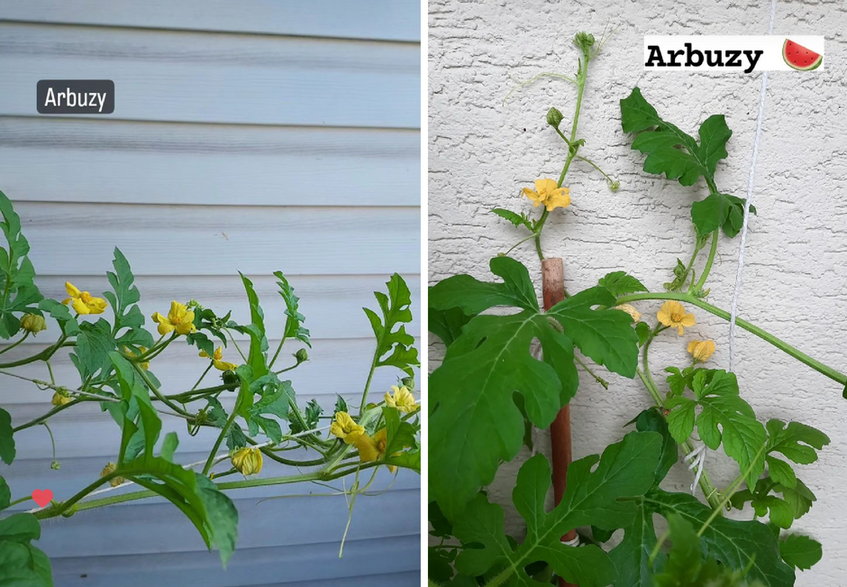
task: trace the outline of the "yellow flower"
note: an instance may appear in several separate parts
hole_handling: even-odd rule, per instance
[[[641,318],[641,313],[633,306],[629,304],[622,304],[613,308],[625,312],[630,315],[635,323],[639,322]]]
[[[158,331],[162,336],[175,330],[177,334],[182,335],[190,334],[196,330],[194,323],[194,312],[189,310],[186,306],[176,301],[172,301],[170,309],[167,317],[157,312],[152,315],[153,321],[159,324]]]
[[[669,300],[663,304],[657,315],[659,322],[665,326],[677,328],[678,335],[684,335],[684,327],[691,327],[697,323],[693,314],[687,313],[683,305],[676,301]]]
[[[386,392],[384,398],[387,405],[405,413],[412,413],[420,409],[413,395],[406,386],[391,386],[393,394]]]
[[[52,405],[59,407],[70,403],[73,399],[70,395],[64,392],[56,391],[52,397],[51,401]]]
[[[104,312],[107,305],[106,299],[92,296],[88,291],[81,291],[70,282],[66,282],[65,285],[67,293],[70,297],[65,299],[62,303],[66,305],[70,303],[76,312],[81,315],[88,314],[99,314]]]
[[[713,340],[697,340],[693,341],[690,341],[687,347],[687,350],[692,356],[696,362],[703,362],[707,360],[712,356],[716,349],[715,344]]]
[[[147,353],[148,348],[143,346],[139,346],[139,352],[137,353],[134,352],[129,348],[125,346],[123,348],[124,354],[131,358],[140,357]],[[148,371],[150,362],[148,361],[145,361],[138,363],[141,368]]]
[[[532,201],[534,207],[544,204],[548,212],[560,207],[566,207],[570,205],[570,201],[569,188],[557,187],[557,181],[550,179],[540,179],[535,181],[535,191],[528,188],[522,188],[522,193]]]
[[[384,427],[371,436],[365,433],[356,435],[353,445],[357,448],[361,462],[373,462],[384,458],[387,446],[387,432]],[[396,470],[396,466],[388,465],[389,471],[393,472]]]
[[[245,476],[256,474],[261,471],[263,464],[263,457],[260,449],[251,447],[246,447],[236,451],[231,457],[231,461],[234,467]]]
[[[387,435],[386,429],[382,428],[372,436],[365,434],[358,435],[354,444],[358,450],[361,462],[370,462],[378,460],[385,454]]]
[[[336,412],[335,418],[330,427],[330,433],[335,436],[341,439],[347,444],[353,445],[357,438],[365,434],[364,427],[356,423],[347,412]]]
[[[225,371],[232,370],[236,369],[237,365],[222,360],[222,348],[217,346],[212,357],[213,366],[217,369],[221,371]],[[209,358],[209,355],[204,351],[200,351],[199,355],[200,357]]]
[[[41,316],[27,313],[21,319],[20,324],[23,329],[33,334],[35,334],[46,329],[46,320]]]

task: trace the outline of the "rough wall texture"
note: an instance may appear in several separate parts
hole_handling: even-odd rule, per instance
[[[760,74],[647,73],[640,67],[644,34],[767,34],[770,3],[744,0],[724,4],[662,0],[651,2],[497,2],[438,0],[430,2],[429,113],[430,278],[433,282],[460,271],[487,279],[487,260],[524,236],[487,212],[491,208],[530,209],[517,192],[538,177],[556,177],[565,154],[561,142],[545,124],[545,112],[553,105],[570,117],[575,91],[566,82],[546,79],[506,96],[520,82],[542,72],[573,73],[577,55],[569,40],[576,31],[613,31],[599,58],[592,64],[581,123],[585,153],[621,182],[621,190],[612,194],[599,174],[578,163],[569,175],[573,204],[566,212],[557,211],[545,236],[546,255],[564,257],[567,287],[574,292],[591,285],[609,270],[629,269],[652,290],[661,289],[677,257],[688,258],[693,240],[688,213],[691,200],[705,196],[704,184],[688,188],[642,172],[643,155],[630,150],[630,139],[620,130],[618,102],[637,84],[665,118],[691,133],[709,114],[724,113],[734,133],[728,145],[729,158],[718,166],[717,182],[722,191],[744,196],[750,167],[761,81]],[[814,356],[845,370],[847,305],[847,203],[841,195],[847,187],[844,80],[846,46],[841,32],[847,24],[845,6],[837,2],[776,2],[774,33],[826,35],[826,69],[815,74],[771,73],[767,92],[753,199],[759,214],[750,221],[739,313]],[[817,505],[794,526],[824,543],[824,559],[813,570],[798,574],[797,585],[847,585],[847,552],[841,508],[847,495],[847,452],[843,440],[847,405],[837,384],[779,353],[763,341],[739,330],[735,358],[742,392],[761,418],[795,419],[820,427],[834,440],[817,463],[804,468],[800,476],[818,495]],[[585,376],[572,406],[576,458],[597,451],[621,435],[623,425],[649,402],[638,383],[612,375],[608,392]],[[740,239],[723,239],[712,276],[710,302],[729,308]],[[729,325],[698,311],[693,336],[716,339],[718,350],[709,365],[727,368]],[[657,340],[654,366],[684,363],[684,339],[672,335]],[[722,454],[710,453],[707,463],[718,485],[727,485],[733,473]],[[510,494],[518,461],[504,467],[493,491],[505,504]],[[540,280],[540,268],[532,247],[524,245],[513,252]],[[692,479],[679,465],[670,478],[674,488],[685,489]],[[641,312],[655,313],[658,303],[640,303]],[[432,345],[432,362],[436,364],[443,349]],[[538,445],[546,450],[548,439],[541,434]]]

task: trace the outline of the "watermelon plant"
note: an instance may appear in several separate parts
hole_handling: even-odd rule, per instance
[[[722,114],[706,117],[694,136],[664,118],[636,86],[620,103],[621,126],[644,157],[643,169],[703,195],[689,210],[696,238],[689,262],[678,261],[663,291],[651,291],[635,276],[623,270],[611,271],[592,286],[542,310],[528,267],[504,254],[490,259],[490,270],[496,279],[482,280],[460,273],[433,284],[429,293],[429,328],[446,346],[444,358],[429,378],[429,513],[431,540],[429,571],[432,582],[447,585],[541,585],[562,580],[582,586],[793,585],[797,570],[808,569],[821,558],[821,545],[811,537],[790,531],[794,521],[808,512],[816,496],[802,481],[802,471],[830,441],[825,433],[790,416],[762,421],[745,399],[735,373],[709,365],[716,343],[691,337],[688,331],[705,312],[729,321],[731,313],[710,303],[708,281],[721,242],[738,235],[749,207],[744,200],[719,188],[715,175],[732,134]],[[527,529],[522,537],[506,535],[503,508],[486,492],[502,464],[515,459],[533,427],[546,428],[578,391],[580,369],[607,387],[600,368],[641,381],[646,392],[643,407],[632,415],[631,430],[601,452],[571,463],[563,496],[551,509],[546,500],[551,484],[551,465],[542,453],[521,464],[511,498]],[[549,127],[563,140],[564,163],[558,179],[541,178],[521,192],[540,212],[494,209],[494,213],[528,234],[520,243],[533,240],[539,260],[544,260],[542,234],[548,219],[571,204],[566,179],[575,163],[602,172],[612,190],[619,185],[585,154],[578,122],[588,73],[602,43],[582,32],[573,39],[579,54],[576,75],[566,78],[577,90],[570,128],[562,129],[565,116],[553,107],[546,116]],[[847,397],[847,375],[811,357],[757,325],[738,318],[737,325],[832,380]],[[651,362],[650,347],[659,336],[680,340],[692,358],[688,364],[662,365],[663,380]],[[719,451],[736,466],[737,477],[726,487],[715,487],[703,463],[706,451]],[[691,463],[691,493],[668,490],[665,477],[677,462]],[[576,528],[578,543],[568,545],[559,538]]]
[[[283,376],[308,360],[310,337],[293,288],[282,272],[274,273],[284,306],[284,325],[275,349],[271,349],[260,300],[251,280],[240,274],[250,312],[250,322],[242,323],[197,301],[172,302],[166,314],[155,312],[148,320],[139,309],[140,293],[127,258],[115,248],[113,270],[106,272],[111,289],[98,297],[67,282],[65,300],[46,298],[36,285],[36,272],[28,256],[29,246],[11,201],[0,191],[1,226],[7,245],[0,248],[0,339],[8,341],[0,350],[0,356],[17,348],[18,358],[0,357],[0,375],[29,382],[45,406],[43,415],[20,422],[0,406],[0,460],[11,466],[17,454],[16,437],[21,431],[40,425],[54,440],[48,424],[56,415],[93,402],[109,415],[122,433],[111,462],[104,462],[102,473],[72,495],[53,496],[51,491],[10,484],[0,474],[0,585],[53,586],[50,560],[33,542],[40,537],[43,519],[69,517],[81,511],[160,496],[172,503],[194,525],[209,548],[217,549],[224,566],[236,547],[238,513],[227,493],[245,488],[310,482],[348,497],[348,529],[356,496],[368,491],[378,467],[420,469],[419,408],[413,394],[417,352],[406,326],[412,321],[410,289],[398,274],[391,275],[385,292],[375,292],[377,310],[364,309],[374,333],[375,347],[359,405],[350,408],[340,394],[332,414],[325,414],[315,400],[299,403],[292,381]],[[175,389],[155,376],[160,356],[179,345],[188,345],[196,351],[197,382],[189,389]],[[215,437],[202,461],[187,464],[178,456],[179,436],[174,431],[161,435],[164,418],[183,420],[189,436],[209,428]],[[384,367],[398,373],[398,383],[373,401],[369,395],[374,372]],[[56,339],[31,356],[20,355],[20,344],[46,331],[49,322],[56,322]],[[56,381],[51,363],[60,353],[68,353],[78,373],[78,382]],[[286,474],[259,477],[266,459],[282,465]],[[42,366],[45,378],[35,378],[24,367]],[[33,498],[39,507],[20,509]],[[219,381],[208,381],[210,373],[219,374]],[[54,444],[53,468],[59,468]]]

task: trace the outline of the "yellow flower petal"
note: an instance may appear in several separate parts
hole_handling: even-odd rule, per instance
[[[79,300],[86,305],[88,311],[84,313],[95,314],[103,313],[107,305],[106,300],[102,298],[92,296],[89,292],[85,291],[80,294]]]
[[[81,291],[77,288],[70,282],[65,283],[66,290],[68,294],[71,298],[75,298],[80,296]]]
[[[213,366],[217,369],[221,371],[235,370],[237,366],[232,363],[220,360],[213,360]]]
[[[158,329],[159,334],[163,336],[173,331],[175,327],[168,319],[168,318],[157,312],[152,315],[153,321],[159,324]]]
[[[91,313],[89,307],[82,299],[78,298],[74,298],[71,304],[73,308],[78,314],[82,315],[86,315]]]
[[[386,393],[384,397],[387,405],[405,413],[413,413],[419,409],[414,396],[406,386],[399,387],[397,386],[391,386],[392,393]]]
[[[533,203],[533,207],[537,207],[543,203],[544,199],[539,193],[528,188],[523,188],[522,191],[523,195],[530,199]]]
[[[387,442],[387,433],[385,428],[382,428],[371,437],[366,434],[362,434],[357,436],[354,442],[355,446],[358,450],[361,462],[371,462],[381,459],[385,454]]]
[[[194,317],[194,312],[188,310],[186,306],[176,301],[172,301],[167,318],[163,316],[158,312],[153,315],[153,320],[159,323],[159,333],[164,335],[175,330],[177,334],[185,335],[194,332],[196,328],[193,323]]]
[[[364,427],[356,423],[347,412],[337,412],[335,418],[330,427],[330,433],[343,440],[348,444],[352,444],[360,435],[364,434]]]
[[[547,211],[552,211],[558,208],[568,207],[571,202],[568,188],[560,188],[553,191],[548,197],[545,203]]]
[[[707,360],[712,356],[716,349],[714,341],[709,339],[710,340],[700,340],[690,341],[687,347],[687,351],[691,354],[695,361],[699,362],[703,362]]]
[[[539,179],[534,181],[535,185],[536,191],[543,196],[547,196],[556,190],[558,186],[556,181],[552,179]]]
[[[246,447],[236,451],[231,457],[231,461],[234,467],[245,476],[256,474],[261,471],[263,464],[263,457],[260,449],[252,447]]]
[[[670,300],[665,302],[658,312],[657,317],[660,323],[665,326],[671,328],[676,328],[679,336],[684,335],[684,328],[692,326],[696,324],[696,320],[693,314],[687,313],[683,305],[676,301]]]

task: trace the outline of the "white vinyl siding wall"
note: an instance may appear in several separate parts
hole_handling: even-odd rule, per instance
[[[376,305],[372,295],[394,271],[407,278],[419,313],[419,87],[419,3],[410,0],[239,2],[120,2],[88,1],[5,3],[0,7],[0,187],[16,204],[44,295],[62,299],[65,279],[95,294],[105,290],[114,246],[123,250],[137,277],[144,313],[165,312],[171,300],[195,299],[217,310],[233,309],[235,320],[247,320],[248,311],[237,270],[254,279],[272,332],[280,331],[282,308],[271,273],[282,269],[296,290],[314,340],[309,361],[291,374],[301,402],[313,397],[331,411],[337,393],[351,400],[360,394],[374,345],[362,307]],[[350,586],[399,586],[419,584],[419,480],[415,474],[381,472],[374,486],[385,493],[358,498],[343,560],[336,557],[348,510],[343,497],[297,497],[306,492],[325,492],[318,486],[292,485],[232,492],[240,513],[238,548],[226,572],[180,512],[161,500],[135,502],[80,513],[71,518],[46,521],[39,545],[52,557],[56,586],[249,585],[320,586],[339,580]],[[52,472],[50,438],[41,426],[17,434],[18,457],[12,467],[0,465],[16,496],[49,487],[60,501],[87,484],[114,455],[119,439],[119,428],[94,405],[59,414],[52,426],[62,470]],[[38,79],[112,79],[116,87],[115,114],[102,116],[41,116],[35,110],[35,86]],[[194,348],[179,343],[154,362],[153,370],[170,389],[188,389],[203,367]],[[0,402],[18,424],[47,412],[51,394],[4,377]],[[190,438],[180,421],[165,421],[164,430],[180,432],[179,462],[198,461],[215,437],[209,430]],[[58,381],[78,381],[66,353],[53,362]],[[52,329],[28,344],[6,356],[28,356],[51,341]],[[378,395],[396,381],[396,373],[384,369],[371,387]],[[46,377],[43,364],[21,369],[32,377]],[[283,473],[266,463],[270,475]]]

